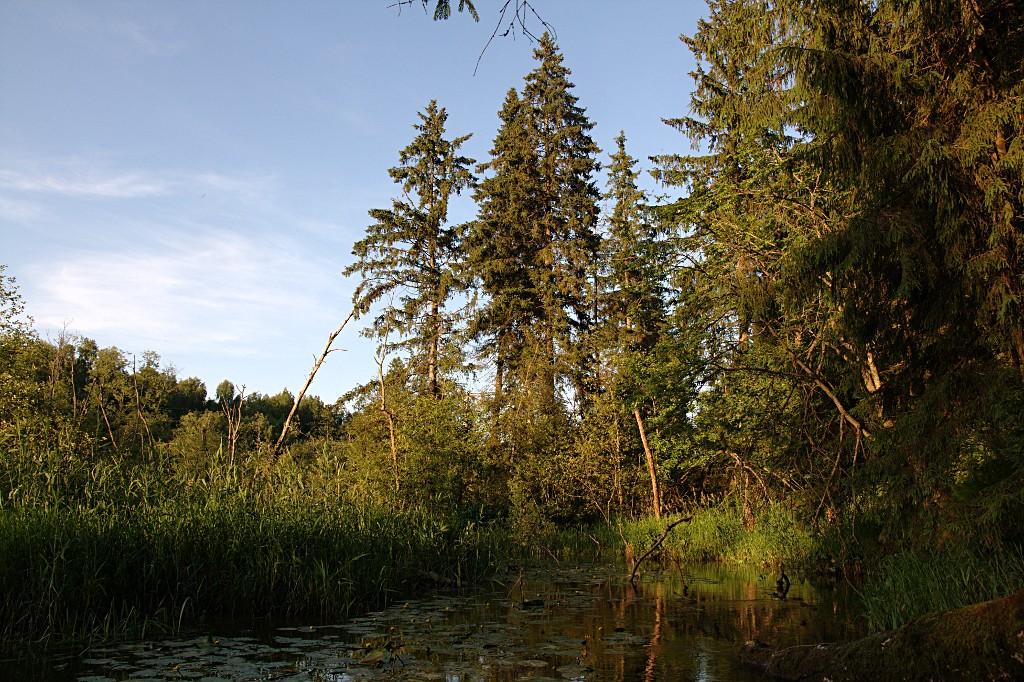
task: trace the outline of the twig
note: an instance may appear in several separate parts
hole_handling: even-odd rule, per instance
[[[515,30],[517,21],[523,34],[532,42],[537,42],[539,38],[526,26],[527,11],[531,12],[545,29],[557,42],[557,33],[552,25],[543,19],[530,4],[529,0],[506,0],[501,9],[494,29],[477,59],[473,74],[475,77],[481,61],[485,53],[503,25],[507,12],[514,1],[513,11],[513,17],[502,36],[507,36]]]

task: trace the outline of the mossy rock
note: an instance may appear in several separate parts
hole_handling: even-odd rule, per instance
[[[1010,596],[950,611],[926,615],[897,629],[874,634],[851,642],[802,646],[778,649],[752,642],[746,644],[741,656],[747,664],[760,668],[772,677],[789,680],[828,680],[835,682],[863,680],[887,681],[940,680],[947,682],[993,680],[1024,680],[1024,589]]]

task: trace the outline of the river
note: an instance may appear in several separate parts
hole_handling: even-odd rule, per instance
[[[748,568],[702,565],[645,573],[635,587],[626,580],[622,566],[561,565],[514,572],[485,589],[453,594],[440,592],[337,624],[299,624],[245,631],[225,626],[165,639],[151,639],[96,648],[80,655],[55,655],[29,666],[8,664],[3,679],[32,679],[56,682],[275,680],[286,682],[438,681],[443,682],[495,682],[565,680],[605,682],[664,681],[740,682],[765,678],[738,663],[737,652],[741,643],[755,639],[778,646],[845,640],[865,634],[842,590],[818,589],[795,577],[785,601],[772,596],[777,577]]]

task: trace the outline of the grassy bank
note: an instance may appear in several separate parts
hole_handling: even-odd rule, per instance
[[[154,627],[172,629],[183,624],[262,617],[327,621],[381,605],[395,596],[413,594],[427,586],[480,578],[491,567],[498,546],[486,533],[470,528],[452,528],[422,513],[396,513],[348,506],[271,504],[228,498],[201,504],[170,502],[140,510],[105,510],[4,512],[0,517],[0,584],[4,585],[0,613],[4,642],[104,638]]]
[[[0,635],[4,649],[77,640],[105,639],[210,622],[259,618],[330,621],[435,587],[475,581],[493,572],[506,548],[502,534],[469,521],[443,517],[420,508],[358,504],[339,495],[322,473],[301,473],[284,462],[267,475],[241,479],[237,471],[210,466],[202,477],[180,478],[166,472],[160,463],[90,462],[44,453],[15,453],[5,460],[0,518]]]
[[[362,493],[344,474],[345,460],[324,454],[303,462],[249,459],[236,466],[219,455],[201,463],[150,458],[100,458],[65,448],[19,447],[0,458],[0,624],[0,648],[15,651],[22,647],[168,632],[186,626],[266,618],[282,621],[329,622],[438,587],[472,583],[490,576],[509,559],[622,561],[627,546],[636,557],[656,543],[669,519],[625,519],[586,530],[559,529],[549,522],[538,526],[484,525],[437,504],[430,508]],[[996,553],[962,552],[926,558],[907,553],[876,560],[866,565],[866,583],[858,586],[868,622],[876,629],[897,626],[924,612],[947,609],[1008,594],[1024,584],[1024,554],[1019,550]],[[676,527],[651,560],[746,563],[767,569],[812,573],[836,557],[836,540],[810,531],[791,507],[775,502],[762,507],[750,526],[739,508],[727,504],[688,510],[689,521]]]
[[[1019,547],[1001,550],[957,549],[934,555],[908,551],[893,555],[884,555],[862,566],[864,572],[848,578],[857,590],[864,619],[872,630],[894,629],[924,614],[954,609],[1009,595],[1024,587],[1024,549]],[[835,537],[815,533],[801,525],[796,515],[781,505],[769,505],[763,510],[752,528],[746,527],[739,509],[724,505],[693,510],[687,513],[691,520],[675,528],[652,558],[670,561],[742,563],[775,570],[785,565],[791,573],[799,571],[814,577],[834,577],[828,569],[841,566],[842,559],[835,555]],[[618,549],[628,544],[637,556],[655,544],[668,521],[645,518],[624,521],[591,533],[593,540]]]
[[[1005,550],[986,552],[955,550],[928,556],[907,552],[884,558],[870,573],[869,578],[860,591],[864,614],[871,628],[877,630],[896,628],[919,616],[929,613],[950,610],[989,600],[1007,596],[1024,587],[1024,551],[1020,547]]]
[[[766,568],[806,566],[816,547],[815,538],[798,521],[796,516],[782,504],[771,504],[764,509],[753,526],[748,529],[739,510],[729,505],[694,509],[685,513],[691,519],[675,527],[663,543],[657,555],[685,562],[720,562],[748,564]],[[621,521],[614,530],[619,533],[622,541],[629,544],[637,555],[644,552],[658,540],[666,524],[679,516],[675,515],[670,519],[659,521],[650,517],[646,518]]]

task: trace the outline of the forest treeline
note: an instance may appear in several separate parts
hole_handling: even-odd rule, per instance
[[[904,550],[996,552],[1020,545],[1024,526],[1024,180],[1024,7],[1014,2],[776,2],[712,0],[694,36],[682,38],[697,60],[690,112],[663,112],[695,152],[657,157],[648,168],[630,155],[625,133],[602,153],[558,47],[546,33],[535,45],[535,68],[505,96],[488,159],[476,161],[460,154],[469,132],[448,133],[444,106],[427,103],[390,174],[396,185],[391,206],[374,208],[347,274],[358,278],[353,308],[378,346],[376,376],[332,405],[306,397],[281,452],[273,447],[294,396],[247,394],[226,380],[211,397],[198,379],[180,379],[152,353],[139,358],[74,337],[43,341],[27,325],[13,278],[5,278],[0,382],[0,445],[7,453],[44,450],[90,461],[112,458],[154,462],[187,482],[226,462],[241,487],[285,465],[313,477],[329,470],[334,499],[505,520],[526,539],[551,526],[704,508],[723,511],[748,532],[770,523],[782,545],[798,532],[818,539],[800,558],[849,568]],[[458,194],[473,199],[477,215],[464,224],[449,220],[449,205]],[[4,507],[17,503],[19,486],[9,456]],[[651,196],[640,177],[650,170],[667,197]]]

